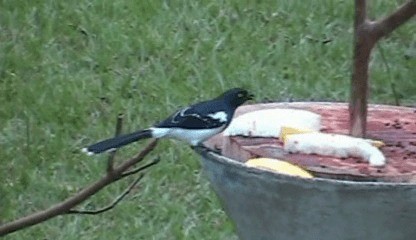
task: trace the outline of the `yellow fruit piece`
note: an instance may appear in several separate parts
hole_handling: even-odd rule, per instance
[[[371,145],[378,148],[385,146],[385,143],[381,141],[375,140],[369,140]]]
[[[313,130],[307,129],[294,128],[292,127],[282,126],[280,136],[281,140],[285,143],[287,138],[287,136],[294,134],[298,134],[314,132]]]
[[[254,167],[266,170],[274,171],[275,172],[288,175],[301,177],[306,178],[313,178],[313,176],[307,171],[298,166],[282,160],[267,158],[254,158],[256,159],[251,159],[246,162],[245,164],[250,167]]]

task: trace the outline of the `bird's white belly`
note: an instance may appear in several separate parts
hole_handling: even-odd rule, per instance
[[[212,129],[192,129],[170,128],[157,128],[153,127],[155,128],[151,128],[153,137],[156,138],[172,138],[184,141],[193,146],[197,145],[203,142],[212,136],[213,136],[221,132],[224,128],[225,127],[221,127]]]

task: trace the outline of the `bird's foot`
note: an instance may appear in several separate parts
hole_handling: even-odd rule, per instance
[[[191,146],[191,150],[192,149],[195,151],[200,151],[211,152],[221,155],[221,150],[219,149],[212,149],[202,144],[198,144],[198,145]]]

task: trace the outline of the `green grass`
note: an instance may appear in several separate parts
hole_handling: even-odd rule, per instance
[[[321,0],[317,1],[220,1],[128,1],[124,0],[102,1],[0,0],[0,177],[0,223],[47,207],[63,199],[104,174],[105,156],[91,158],[81,154],[78,150],[87,144],[112,135],[117,114],[125,113],[125,131],[148,126],[185,104],[213,97],[230,87],[243,86],[255,93],[258,101],[269,100],[285,101],[290,99],[348,101],[352,48],[352,28],[353,10],[352,1]],[[227,219],[200,168],[199,159],[189,148],[176,141],[163,141],[151,156],[160,156],[162,162],[148,172],[139,187],[115,209],[99,216],[63,216],[10,235],[6,239],[235,239],[234,227]],[[387,60],[385,63],[379,50],[375,48],[371,65],[371,102],[390,104],[394,102],[390,84],[394,83],[402,103],[414,106],[416,102],[416,82],[414,69],[416,64],[416,39],[415,22],[406,24],[380,43]],[[128,180],[110,187],[86,203],[87,208],[107,204],[128,185]],[[373,1],[371,16],[380,17],[398,6],[397,1]],[[141,148],[142,143],[121,150],[120,157],[127,157]]]

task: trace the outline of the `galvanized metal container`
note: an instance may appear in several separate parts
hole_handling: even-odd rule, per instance
[[[225,210],[236,226],[238,236],[243,240],[307,240],[409,240],[416,239],[416,185],[408,183],[358,182],[316,178],[312,179],[305,179],[293,177],[246,167],[243,163],[221,156],[215,153],[202,150],[197,150],[202,157],[203,168],[209,179],[214,190],[222,202]]]

